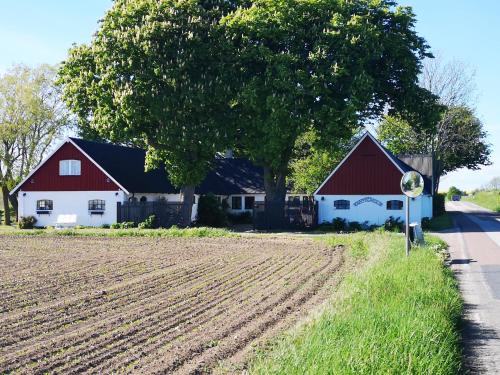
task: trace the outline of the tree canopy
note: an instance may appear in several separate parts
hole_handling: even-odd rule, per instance
[[[410,7],[399,7],[394,0],[258,0],[252,1],[200,0],[117,0],[107,13],[90,45],[74,46],[60,71],[66,103],[78,116],[81,125],[89,135],[121,142],[144,142],[148,147],[148,166],[163,162],[173,183],[192,195],[194,186],[204,177],[216,152],[234,144],[238,151],[264,167],[266,199],[283,212],[285,183],[297,139],[307,131],[316,133],[315,148],[334,150],[339,141],[348,139],[358,131],[363,122],[379,117],[388,106],[393,110],[401,110],[421,102],[420,97],[424,91],[416,84],[422,60],[429,55],[427,43],[414,30],[415,18]]]
[[[9,200],[16,210],[17,202],[15,198],[9,199],[8,192],[39,163],[53,144],[55,140],[59,138],[67,127],[71,126],[71,118],[62,101],[60,89],[55,85],[56,73],[56,67],[44,65],[34,68],[30,68],[22,65],[18,65],[13,67],[0,77],[0,185],[2,192],[6,223],[10,223],[9,208]]]
[[[218,23],[222,16],[235,9],[237,2],[218,0],[209,1],[187,0],[118,0],[106,14],[90,45],[74,46],[60,71],[60,81],[64,86],[64,97],[68,105],[79,117],[80,122],[87,132],[114,141],[129,143],[134,142],[147,145],[147,167],[156,167],[163,161],[172,184],[182,188],[185,197],[184,220],[189,222],[194,187],[204,178],[217,151],[224,149],[234,140],[234,127],[231,119],[232,91],[235,81],[230,45]]]
[[[279,0],[256,0],[251,7],[236,10],[222,20],[238,52],[238,61],[244,84],[238,92],[236,106],[239,114],[240,144],[245,154],[265,169],[266,200],[277,204],[278,212],[284,201],[285,179],[296,141],[305,131],[312,130],[317,134],[317,144],[326,147],[352,136],[364,121],[375,118],[383,112],[387,105],[394,109],[400,109],[413,102],[411,97],[422,91],[417,87],[417,78],[421,68],[421,60],[428,55],[426,41],[414,32],[415,17],[409,7],[395,7],[395,1],[389,1]]]
[[[475,115],[473,111],[466,107],[452,107],[443,113],[440,120],[433,127],[424,129],[414,126],[404,119],[396,116],[387,116],[377,129],[379,139],[393,152],[397,154],[424,154],[435,155],[435,190],[438,190],[440,177],[445,174],[461,168],[478,169],[483,165],[489,164],[489,158],[491,150],[487,140],[487,135],[480,120]]]

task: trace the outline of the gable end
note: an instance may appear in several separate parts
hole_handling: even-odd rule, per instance
[[[401,194],[400,183],[403,171],[377,141],[367,132],[358,143],[323,183],[314,194],[319,195],[368,195]]]

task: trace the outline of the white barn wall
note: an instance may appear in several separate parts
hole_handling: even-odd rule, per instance
[[[34,216],[37,220],[36,226],[56,226],[59,215],[76,215],[76,224],[86,226],[98,226],[115,223],[117,219],[117,202],[122,202],[127,199],[124,192],[120,190],[118,191],[53,191],[43,192],[39,191],[35,192],[27,192],[19,191],[18,195],[19,209],[19,217]],[[101,215],[90,215],[88,208],[88,200],[99,199],[106,201],[105,212]],[[53,209],[51,213],[39,215],[36,211],[36,206],[37,200],[48,199],[53,201]]]
[[[405,219],[406,200],[404,195],[315,195],[315,200],[318,201],[318,223],[330,222],[337,217],[343,218],[348,221],[357,221],[363,224],[366,220],[369,224],[382,225],[391,216],[395,218],[399,218],[404,221]],[[420,222],[423,217],[432,217],[432,199],[427,196],[421,196],[410,201],[410,222]],[[387,210],[386,205],[388,200],[403,200],[403,208],[400,210]],[[334,208],[334,201],[343,199],[350,200],[350,210],[339,210]],[[355,207],[354,202],[369,197],[381,202],[382,207],[372,202],[364,202]],[[430,214],[428,210],[429,200],[431,209]]]

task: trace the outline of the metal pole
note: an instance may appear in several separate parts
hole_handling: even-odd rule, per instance
[[[406,218],[405,222],[406,230],[406,255],[408,258],[410,251],[410,228],[409,224],[410,216],[410,197],[408,196],[406,196]]]

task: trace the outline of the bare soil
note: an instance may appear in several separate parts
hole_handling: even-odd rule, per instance
[[[0,373],[20,372],[37,373],[117,373],[203,373],[223,369],[228,372],[240,372],[256,347],[298,321],[326,299],[339,280],[343,257],[342,250],[330,248],[320,242],[306,239],[266,238],[132,238],[26,237],[0,236]]]

